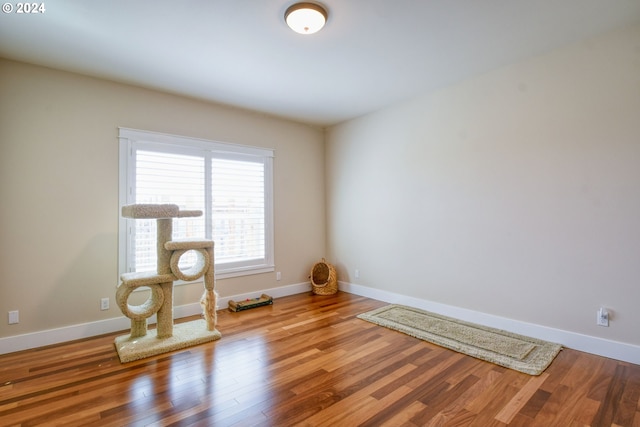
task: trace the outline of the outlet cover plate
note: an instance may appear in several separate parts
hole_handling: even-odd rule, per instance
[[[19,322],[19,311],[15,310],[17,311],[9,311],[8,314],[8,323],[11,324],[18,324]]]
[[[609,314],[607,310],[603,308],[602,307],[599,311],[598,309],[597,318],[597,325],[607,327],[609,326]]]

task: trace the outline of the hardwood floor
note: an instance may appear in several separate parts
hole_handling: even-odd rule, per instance
[[[0,426],[58,425],[71,426],[321,426],[640,426],[640,366],[564,349],[541,376],[534,377],[477,360],[355,318],[357,314],[385,305],[381,302],[341,292],[332,296],[298,295],[276,299],[273,305],[237,313],[221,310],[217,321],[222,340],[126,364],[120,364],[113,343],[115,334],[0,356]]]

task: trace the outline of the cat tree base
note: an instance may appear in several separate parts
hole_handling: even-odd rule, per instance
[[[157,338],[156,329],[152,329],[144,336],[133,338],[129,335],[118,336],[115,340],[115,345],[121,362],[124,363],[176,350],[217,340],[221,338],[221,334],[217,330],[209,331],[205,320],[202,319],[173,325],[173,336],[161,339]]]

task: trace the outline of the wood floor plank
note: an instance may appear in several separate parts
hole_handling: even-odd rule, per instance
[[[637,403],[640,398],[640,370],[634,368],[634,366],[630,364],[623,364],[624,370],[623,374],[626,378],[626,385],[620,400],[620,404],[618,412],[614,415],[614,423],[621,425],[627,425],[633,422],[633,420],[637,407]]]
[[[414,423],[410,422],[411,418],[421,411],[427,407],[423,403],[418,401],[414,401],[402,410],[397,412],[380,425],[380,427],[412,426]]]
[[[276,299],[273,305],[235,313],[220,309],[218,316],[221,340],[121,365],[112,341],[126,331],[0,356],[0,426],[62,425],[67,426],[293,426],[483,426],[609,426],[640,427],[640,366],[564,348],[541,377],[533,377],[481,361],[358,319],[356,315],[386,305],[382,302],[342,292],[329,296],[302,294]]]
[[[471,387],[479,381],[479,378],[472,375],[470,375],[453,387],[444,390],[437,395],[432,397],[424,397],[420,400],[428,405],[426,408],[411,419],[415,424],[422,425],[429,423],[429,420],[436,419],[440,416],[445,414],[444,409],[454,402]]]
[[[350,391],[343,389],[344,397],[340,399],[325,411],[317,413],[305,420],[305,424],[324,426],[333,426],[343,421],[347,425],[358,425],[371,416],[370,409],[373,405],[382,407],[379,400],[371,397],[372,392],[382,387],[407,373],[411,373],[417,368],[410,364],[406,364],[386,375],[377,377],[376,380],[356,389],[352,386]],[[368,410],[363,418],[362,411],[360,411],[363,407]]]
[[[536,377],[532,377],[517,393],[501,411],[496,415],[495,419],[504,423],[509,424],[515,416],[527,403],[539,389],[541,385],[545,382],[548,377],[548,373],[543,373]]]
[[[552,394],[540,388],[536,391],[521,409],[519,413],[531,419],[535,419],[535,418],[550,396]]]
[[[600,404],[600,402],[587,398],[580,402],[576,415],[573,421],[575,424],[584,426],[585,425],[590,425],[593,421],[598,411]]]
[[[477,414],[468,411],[464,408],[468,403],[473,401],[483,395],[501,375],[501,374],[490,368],[491,364],[480,364],[477,369],[471,372],[470,374],[480,379],[454,400],[443,408],[440,412],[434,415],[434,420],[440,420],[444,424],[452,423],[458,425],[474,418]],[[432,424],[432,420],[430,422],[426,424]]]
[[[472,404],[467,406],[466,409],[477,414],[474,420],[474,424],[485,426],[503,426],[508,424],[496,419],[496,416],[502,408],[504,408],[508,403],[517,393],[519,389],[511,384],[515,378],[510,376],[511,372],[506,372],[493,384],[491,388],[478,398],[476,398]]]

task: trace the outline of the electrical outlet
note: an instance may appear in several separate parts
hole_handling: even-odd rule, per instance
[[[109,309],[110,303],[109,298],[102,298],[101,300],[101,304],[100,306],[102,311],[107,310]]]
[[[359,269],[355,269],[355,277],[356,279],[360,277],[360,273]]]
[[[281,280],[281,272],[276,272],[276,280],[279,281]]]
[[[597,313],[597,325],[607,327],[609,326],[609,314],[605,307],[600,307],[600,308]]]
[[[18,324],[19,322],[19,311],[17,310],[15,311],[9,311],[8,314],[8,324]]]

